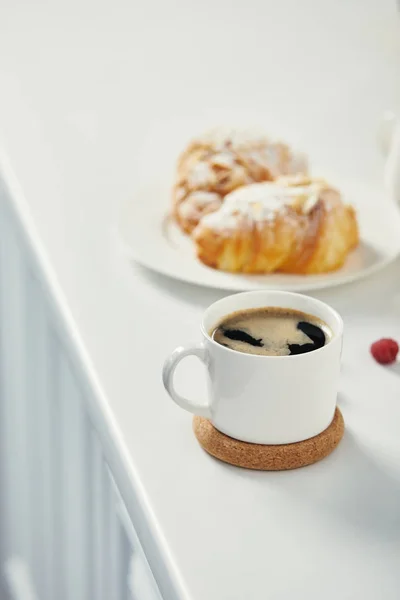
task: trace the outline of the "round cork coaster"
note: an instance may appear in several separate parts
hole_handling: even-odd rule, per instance
[[[344,432],[344,421],[340,409],[336,408],[335,415],[329,427],[317,436],[300,442],[281,445],[265,445],[248,443],[234,439],[218,431],[207,419],[195,416],[193,420],[193,429],[197,439],[204,450],[213,456],[229,464],[245,468],[259,470],[274,471],[294,469],[315,463],[329,455],[336,447],[342,439]]]

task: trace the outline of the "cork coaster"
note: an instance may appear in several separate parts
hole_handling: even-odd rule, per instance
[[[197,439],[203,449],[213,456],[232,465],[258,470],[274,471],[294,469],[315,463],[329,455],[336,447],[342,439],[344,432],[344,421],[340,410],[337,408],[332,422],[327,429],[315,437],[296,443],[280,445],[265,445],[248,443],[234,439],[220,432],[205,418],[195,416],[193,420],[193,429]]]

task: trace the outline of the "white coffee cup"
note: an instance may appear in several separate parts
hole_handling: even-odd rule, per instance
[[[178,347],[165,362],[163,370],[163,382],[168,393],[179,406],[192,413],[208,418],[218,430],[234,438],[248,442],[264,444],[281,444],[297,442],[315,436],[328,427],[334,416],[339,379],[343,329],[342,319],[336,311],[325,303],[304,295],[277,291],[256,291],[231,295],[211,305],[205,312],[201,328],[203,340],[200,344],[189,347]],[[210,336],[210,332],[224,317],[238,310],[262,307],[281,307],[299,310],[323,320],[332,332],[332,338],[324,347],[308,353],[290,356],[271,356],[247,354],[234,351],[215,342]],[[176,392],[173,381],[175,369],[182,359],[191,355],[197,356],[207,367],[208,399],[205,404],[197,404]]]

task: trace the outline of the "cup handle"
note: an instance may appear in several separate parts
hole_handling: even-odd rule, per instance
[[[174,384],[174,374],[177,367],[181,360],[188,356],[196,356],[208,367],[208,356],[204,344],[199,344],[192,347],[177,347],[165,361],[162,374],[164,387],[174,402],[182,408],[196,415],[211,419],[211,412],[209,404],[197,404],[180,395],[175,389]]]
[[[386,158],[384,170],[384,185],[390,199],[400,206],[400,124],[398,118],[392,113],[386,113],[381,123],[380,136],[380,142],[381,148]]]
[[[392,146],[396,124],[397,120],[395,114],[389,111],[386,111],[381,119],[379,124],[378,135],[378,142],[381,152],[384,157],[387,157],[389,154]]]

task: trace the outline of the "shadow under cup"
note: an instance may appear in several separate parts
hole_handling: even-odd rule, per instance
[[[234,438],[252,443],[271,444],[282,444],[298,442],[318,435],[329,426],[334,416],[340,371],[340,361],[342,345],[343,323],[338,313],[327,304],[307,296],[288,292],[270,291],[257,291],[232,295],[216,302],[207,309],[203,318],[202,329],[207,359],[209,404],[211,420],[216,428]],[[326,323],[333,335],[325,346],[305,354],[281,356],[267,356],[237,352],[219,344],[210,338],[210,332],[228,315],[240,310],[275,307],[297,310],[316,317]]]

